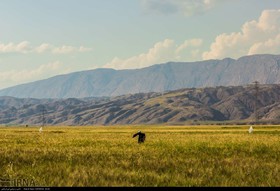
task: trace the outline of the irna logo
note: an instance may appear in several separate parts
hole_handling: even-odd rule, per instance
[[[21,178],[17,179],[10,179],[0,178],[0,187],[35,187],[35,181],[32,179],[23,179],[25,178],[19,179]]]

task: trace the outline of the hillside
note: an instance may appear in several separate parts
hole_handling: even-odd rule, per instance
[[[0,96],[9,96],[23,98],[76,98],[91,97],[114,96],[129,94],[153,92],[161,92],[185,88],[194,88],[224,86],[236,86],[249,84],[254,81],[258,81],[263,84],[275,84],[280,83],[280,55],[254,55],[242,57],[236,60],[228,58],[221,60],[211,60],[198,62],[180,63],[171,62],[164,64],[160,64],[141,69],[125,70],[99,69],[79,72],[57,76],[48,79],[20,85],[0,90]]]
[[[98,124],[102,125],[117,124],[148,124],[169,123],[174,124],[183,123],[191,121],[216,121],[239,120],[246,120],[250,122],[254,121],[255,93],[254,85],[224,87],[223,86],[208,88],[190,88],[167,92],[163,94],[157,93],[144,93],[129,95],[107,98],[92,98],[78,99],[74,98],[64,99],[22,99],[10,97],[0,97],[0,124],[20,124],[41,125],[44,117],[44,123],[48,125],[89,125]],[[258,104],[259,109],[258,111],[260,120],[280,121],[280,85],[260,85],[259,91]]]

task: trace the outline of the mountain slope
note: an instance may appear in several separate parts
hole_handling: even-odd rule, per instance
[[[250,86],[246,86],[206,88],[198,88],[182,89],[168,92],[163,94],[157,93],[144,93],[107,98],[96,98],[78,99],[74,98],[62,99],[47,99],[42,100],[38,99],[23,99],[8,97],[0,97],[0,124],[27,124],[40,125],[42,122],[43,108],[45,111],[44,116],[46,125],[91,125],[98,124],[102,125],[117,124],[146,124],[169,123],[173,124],[191,121],[216,121],[239,120],[255,121],[255,116],[254,112],[255,106],[255,90],[253,85]],[[280,85],[260,85],[259,90],[258,102],[259,108],[258,112],[260,120],[280,121]]]
[[[258,81],[263,84],[275,84],[280,83],[280,55],[253,55],[240,58],[236,60],[228,58],[221,60],[211,60],[198,62],[184,63],[176,63],[172,62],[164,64],[160,64],[141,69],[127,70],[99,69],[89,71],[77,72],[65,75],[56,76],[48,79],[20,85],[0,90],[0,96],[10,96],[22,98],[77,98],[90,97],[113,96],[144,92],[161,92],[183,88],[202,87],[225,86],[233,86],[249,84],[254,81]]]

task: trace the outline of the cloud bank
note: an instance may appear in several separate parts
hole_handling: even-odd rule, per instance
[[[30,52],[32,48],[31,47],[29,42],[28,41],[24,41],[19,43],[18,44],[12,43],[5,44],[1,43],[0,44],[0,53],[13,53],[11,52],[20,53],[25,53]]]
[[[203,53],[202,58],[206,60],[207,59],[220,59],[226,57],[238,58],[238,57],[246,55],[259,54],[269,53],[272,54],[280,54],[280,10],[264,10],[258,20],[249,21],[244,24],[243,25],[240,32],[233,32],[230,34],[226,34],[226,33],[218,35],[215,40],[210,46],[210,50]]]
[[[126,69],[141,68],[150,66],[154,64],[162,63],[170,61],[178,61],[182,59],[182,56],[185,52],[185,50],[189,50],[189,53],[185,55],[189,55],[189,59],[193,59],[198,54],[196,53],[200,51],[197,49],[202,43],[202,39],[194,39],[186,40],[183,44],[177,45],[175,44],[174,40],[170,39],[165,39],[164,41],[158,42],[151,48],[145,53],[140,54],[127,59],[121,59],[117,57],[116,57],[110,62],[105,65],[104,68]],[[188,49],[192,49],[191,51]]]
[[[93,50],[92,48],[88,48],[83,46],[77,47],[67,45],[63,45],[59,47],[57,47],[51,44],[47,43],[43,43],[40,45],[36,47],[32,46],[30,42],[26,41],[24,41],[17,44],[11,42],[6,44],[2,43],[0,43],[0,53],[26,53],[45,53],[47,52],[55,54],[65,54],[81,52],[88,52]]]
[[[28,82],[35,81],[36,79],[40,79],[50,77],[54,75],[55,74],[62,74],[61,70],[62,71],[65,71],[66,69],[64,65],[59,61],[55,61],[50,63],[42,65],[41,65],[37,68],[35,68],[31,70],[26,69],[24,70],[16,70],[16,69],[8,71],[0,72],[0,77],[1,81],[3,84],[0,83],[1,88],[3,88],[16,84],[20,84]]]
[[[172,61],[193,61],[213,59],[222,59],[227,57],[238,58],[245,55],[260,54],[280,54],[280,10],[264,10],[261,14],[258,20],[249,21],[243,24],[239,32],[233,32],[229,34],[225,33],[217,35],[217,36],[208,48],[203,48],[203,39],[189,39],[180,44],[176,44],[173,39],[166,39],[160,42],[155,43],[153,47],[146,52],[126,59],[122,59],[117,57],[103,67],[107,68],[124,69],[141,68],[150,66],[156,64]],[[168,0],[163,2],[169,2]]]

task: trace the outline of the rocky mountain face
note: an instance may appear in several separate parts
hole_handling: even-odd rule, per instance
[[[198,62],[180,63],[171,62],[164,64],[160,64],[141,69],[125,70],[101,69],[79,72],[57,76],[48,79],[20,85],[0,90],[0,96],[10,96],[22,98],[76,98],[91,97],[114,96],[129,94],[155,92],[161,92],[185,88],[196,88],[222,86],[234,86],[250,84],[256,80],[263,84],[275,84],[280,83],[280,55],[253,55],[242,57],[236,60],[228,58],[221,60],[211,60]]]
[[[89,98],[77,99],[78,98],[58,99],[36,99],[24,98],[0,97],[0,124],[19,124],[40,125],[43,123],[47,125],[98,125],[125,124],[156,124],[160,123],[179,124],[191,121],[216,121],[241,120],[249,122],[255,121],[255,108],[257,104],[259,119],[262,121],[280,121],[280,85],[275,84],[273,85],[260,85],[256,103],[256,90],[254,85],[242,86],[234,86],[226,87],[222,86],[203,88],[193,88],[181,89],[162,93],[146,93],[132,94],[115,97]]]

